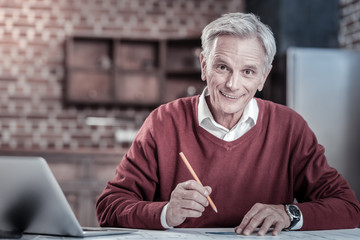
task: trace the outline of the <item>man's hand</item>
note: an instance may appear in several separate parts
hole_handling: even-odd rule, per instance
[[[200,217],[205,209],[209,204],[209,203],[206,197],[211,193],[212,189],[208,186],[205,187],[198,183],[194,180],[191,180],[178,184],[171,194],[170,200],[168,204],[166,215],[166,220],[168,225],[173,227],[179,225],[184,222],[186,218],[191,217]]]
[[[236,233],[240,234],[249,235],[256,229],[254,228],[260,227],[257,235],[262,236],[266,234],[270,227],[274,227],[271,235],[277,236],[281,231],[283,229],[290,226],[290,218],[286,212],[283,205],[271,205],[256,203],[249,211],[244,217],[240,225],[235,228]]]

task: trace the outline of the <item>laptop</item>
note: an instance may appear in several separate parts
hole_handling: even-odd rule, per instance
[[[28,157],[0,156],[0,237],[5,237],[18,236],[24,233],[65,236],[80,237],[113,235],[116,234],[126,234],[136,231],[132,229],[118,228],[82,228],[76,218],[60,187],[46,161],[40,157]]]

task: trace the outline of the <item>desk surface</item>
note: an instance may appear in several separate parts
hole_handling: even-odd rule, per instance
[[[92,240],[103,239],[112,239],[143,240],[145,239],[150,240],[167,240],[171,239],[182,240],[205,240],[224,239],[228,240],[235,239],[251,239],[272,240],[276,239],[283,240],[287,239],[316,240],[345,240],[360,239],[360,228],[355,229],[339,230],[315,231],[291,231],[287,232],[283,231],[279,236],[273,237],[270,232],[265,236],[259,237],[254,234],[250,236],[235,235],[233,228],[186,228],[188,229],[175,229],[163,231],[149,230],[138,230],[133,233],[122,235],[83,238]],[[25,235],[20,239],[24,240],[51,239],[55,240],[58,239],[74,239],[79,240],[79,238],[68,238],[47,236],[35,235]]]

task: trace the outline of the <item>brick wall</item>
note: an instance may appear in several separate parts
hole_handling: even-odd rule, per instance
[[[339,0],[340,6],[340,20],[339,43],[342,48],[347,48],[351,49],[360,50],[360,0]]]
[[[211,20],[226,12],[242,11],[244,7],[241,0],[163,0],[159,1],[155,0],[0,0],[0,150],[8,149],[13,150],[25,149],[38,150],[67,150],[90,149],[97,150],[126,149],[129,145],[129,141],[115,141],[115,130],[120,129],[137,129],[148,114],[150,109],[114,108],[86,108],[64,107],[62,103],[62,96],[64,77],[64,57],[65,40],[67,36],[75,34],[119,36],[134,37],[188,37],[199,36],[202,28]],[[87,124],[88,117],[107,117],[109,121],[102,125],[95,125]]]
[[[223,13],[244,10],[243,1],[235,0],[218,1],[214,0],[163,0],[159,1],[151,0],[42,0],[0,0],[0,149],[75,150],[81,148],[99,149],[103,150],[127,148],[129,144],[127,140],[116,142],[114,137],[116,129],[137,129],[148,114],[150,109],[114,108],[86,108],[64,107],[62,103],[62,94],[64,78],[64,43],[67,36],[75,34],[139,37],[187,37],[199,36],[201,29],[211,20]],[[339,0],[341,19],[339,37],[340,46],[344,48],[360,49],[360,0]],[[113,120],[102,126],[86,125],[87,117],[106,117]]]

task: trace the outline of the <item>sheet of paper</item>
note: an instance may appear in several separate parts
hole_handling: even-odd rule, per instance
[[[175,229],[164,231],[151,231],[141,230],[135,233],[124,236],[119,237],[118,239],[141,240],[145,239],[156,240],[175,239],[179,240],[184,239],[184,240],[217,239],[225,239],[229,240],[234,239],[260,239],[256,234],[249,236],[243,236],[234,234],[234,230],[230,228],[226,228],[224,229]],[[276,239],[283,240],[293,239],[310,240],[354,240],[360,240],[360,229],[350,229],[348,230],[341,230],[319,231],[297,231],[283,232],[278,236],[272,236],[270,232],[265,236],[261,237],[261,240],[272,240]]]
[[[148,230],[139,230],[131,234],[108,236],[85,238],[90,240],[101,239],[132,240],[209,240],[218,240],[247,239],[270,240],[286,240],[290,239],[295,240],[360,240],[360,229],[337,230],[317,231],[291,231],[287,232],[283,231],[279,236],[272,236],[270,232],[265,236],[260,237],[255,234],[249,236],[235,235],[233,228],[189,228],[187,229],[173,229],[164,231]],[[26,236],[22,239],[32,240],[39,239],[61,239],[61,238],[46,236]]]

